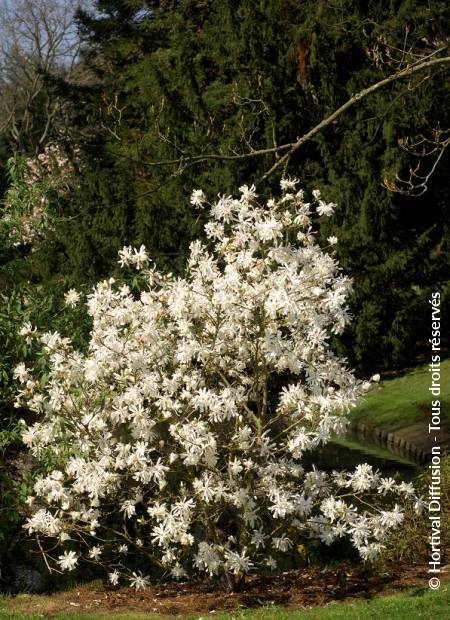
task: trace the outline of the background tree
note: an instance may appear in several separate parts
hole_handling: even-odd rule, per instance
[[[79,23],[86,45],[85,61],[98,78],[94,86],[82,92],[76,90],[73,123],[79,128],[87,164],[78,190],[63,208],[75,218],[66,232],[60,231],[60,266],[76,281],[100,276],[109,269],[122,243],[146,244],[154,256],[169,269],[181,270],[189,241],[199,229],[199,224],[183,206],[183,195],[193,187],[206,186],[227,192],[243,178],[261,178],[286,151],[272,152],[281,145],[293,143],[360,90],[436,52],[447,43],[448,8],[445,3],[404,0],[394,4],[380,0],[367,6],[345,1],[337,6],[327,0],[300,3],[284,0],[255,3],[247,0],[207,2],[149,3],[140,1],[106,0],[97,3],[97,13],[79,12]],[[445,100],[448,90],[444,72],[437,70],[396,82],[372,95],[334,122],[290,158],[286,171],[299,175],[309,187],[319,182],[340,206],[334,223],[322,225],[323,238],[335,233],[339,239],[338,252],[343,266],[356,280],[352,308],[357,318],[339,346],[361,370],[404,366],[415,359],[418,341],[425,338],[426,297],[430,287],[439,286],[445,296],[449,275],[447,259],[449,236],[444,207],[448,190],[444,171],[449,159],[444,149],[421,198],[393,191],[396,175],[405,176],[418,161],[401,146],[449,126]],[[271,190],[269,177],[259,191]]]
[[[63,78],[70,82],[84,79],[82,67],[79,62],[80,42],[74,21],[74,3],[63,0],[5,0],[0,10],[0,129],[14,152],[39,154],[50,141],[60,140],[67,124],[63,99],[56,96],[48,81],[50,76]]]
[[[430,287],[438,287],[448,296],[450,237],[445,205],[448,201],[448,153],[444,153],[424,195],[415,198],[414,193],[399,195],[382,187],[383,181],[404,173],[417,162],[399,147],[406,139],[415,140],[424,135],[429,136],[436,127],[449,128],[450,120],[444,102],[448,94],[448,81],[443,73],[432,78],[426,74],[377,92],[349,115],[317,137],[323,184],[340,205],[332,228],[339,238],[338,251],[343,268],[355,277],[355,293],[351,304],[357,318],[347,335],[345,350],[360,367],[367,369],[377,366],[400,367],[412,362],[417,352],[416,342],[427,338],[427,300]],[[353,12],[351,3],[342,3],[342,12],[328,3],[318,3],[304,12],[305,21],[299,35],[308,45],[309,82],[311,91],[320,95],[317,107],[320,115],[326,115],[337,103],[389,70],[400,68],[445,46],[448,40],[448,7],[438,1],[425,7],[420,3],[398,1],[393,12],[391,3],[377,2]],[[323,233],[330,234],[330,229],[326,226]]]

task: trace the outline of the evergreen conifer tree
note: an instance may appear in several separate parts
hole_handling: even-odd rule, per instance
[[[274,153],[256,157],[251,152],[292,142],[345,102],[354,93],[390,74],[408,61],[433,52],[447,40],[448,9],[442,1],[424,5],[416,0],[366,3],[342,2],[338,7],[326,0],[299,3],[288,0],[255,1],[239,0],[160,2],[101,0],[98,14],[79,13],[80,29],[89,44],[86,59],[97,79],[81,96],[78,89],[74,117],[83,151],[83,167],[78,190],[69,196],[63,212],[69,216],[66,230],[59,230],[62,266],[76,281],[105,275],[116,260],[116,250],[124,244],[145,244],[160,266],[180,272],[190,241],[202,228],[186,199],[194,187],[208,187],[213,192],[234,187],[244,178],[259,178],[275,161]],[[338,236],[337,250],[342,266],[356,280],[352,306],[356,319],[340,346],[361,370],[404,365],[414,359],[416,342],[425,336],[424,326],[429,288],[438,286],[445,292],[449,276],[448,260],[449,234],[445,208],[447,197],[444,154],[422,197],[402,196],[383,187],[383,178],[406,173],[415,160],[398,145],[404,139],[418,140],[438,126],[448,127],[445,74],[439,71],[432,78],[398,82],[368,98],[309,143],[291,159],[286,172],[299,176],[308,187],[321,185],[325,195],[339,206],[335,222],[322,224],[322,237]],[[270,179],[257,190],[266,195],[272,190]],[[190,160],[212,154],[228,158]]]

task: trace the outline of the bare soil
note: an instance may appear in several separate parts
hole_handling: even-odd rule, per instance
[[[303,609],[325,605],[333,601],[355,598],[370,598],[376,595],[394,593],[410,587],[424,587],[427,582],[427,567],[416,565],[386,565],[372,572],[342,562],[337,569],[311,568],[287,572],[271,577],[248,577],[242,592],[230,592],[209,583],[172,583],[157,585],[139,591],[129,588],[113,588],[96,582],[78,587],[70,591],[55,593],[51,595],[18,595],[10,605],[16,612],[42,614],[49,617],[57,613],[68,613],[100,611],[104,614],[125,613],[157,613],[185,618],[190,615],[213,613],[217,611],[230,611],[242,608],[278,605],[293,609]],[[450,579],[450,565],[442,575],[442,581]]]

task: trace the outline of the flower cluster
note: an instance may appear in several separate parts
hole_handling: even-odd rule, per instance
[[[36,158],[30,158],[26,160],[26,169],[25,180],[28,185],[32,185],[47,175],[53,175],[55,184],[62,186],[73,174],[74,170],[73,161],[79,157],[79,150],[76,148],[71,159],[64,153],[58,144],[50,144],[45,147],[43,152],[39,154]]]
[[[19,246],[32,244],[38,238],[51,226],[49,222],[51,218],[49,207],[53,200],[65,193],[73,182],[75,170],[74,164],[79,158],[79,150],[75,149],[71,158],[64,154],[61,148],[55,144],[49,144],[37,157],[25,159],[18,157],[10,159],[9,166],[12,183],[6,194],[4,213],[1,220],[10,228],[9,234],[14,246]]]
[[[315,240],[312,222],[314,214],[329,216],[335,206],[322,200],[318,191],[309,203],[295,180],[282,180],[282,197],[259,205],[254,187],[241,186],[239,199],[223,195],[211,208],[206,230],[212,249],[198,241],[193,243],[183,279],[151,269],[145,249],[124,248],[120,254],[120,264],[137,266],[148,280],[148,286],[137,299],[126,286],[117,286],[113,279],[99,283],[87,301],[93,324],[89,350],[84,356],[72,348],[69,340],[54,332],[38,336],[29,325],[22,331],[29,340],[40,338],[48,356],[48,379],[43,387],[23,364],[15,373],[22,386],[17,403],[39,414],[38,421],[24,430],[23,439],[34,455],[54,464],[35,484],[27,530],[59,538],[64,552],[55,560],[61,569],[72,569],[80,558],[109,564],[112,585],[126,577],[134,587],[146,587],[147,576],[132,572],[128,559],[140,554],[178,579],[198,570],[210,575],[236,575],[276,568],[279,557],[307,537],[315,537],[328,544],[341,537],[349,537],[364,559],[375,557],[390,530],[402,521],[400,506],[407,498],[416,501],[412,487],[385,478],[365,464],[351,473],[326,473],[304,465],[303,456],[347,429],[346,414],[370,384],[358,381],[329,347],[328,337],[342,332],[349,319],[344,303],[351,286],[333,257],[323,252]],[[206,207],[206,195],[196,189],[190,201],[195,207]],[[76,302],[73,292],[67,302]]]

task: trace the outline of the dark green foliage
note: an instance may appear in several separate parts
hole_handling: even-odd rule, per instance
[[[98,3],[101,15],[80,14],[80,27],[89,44],[86,59],[97,79],[92,87],[77,92],[72,121],[78,127],[83,151],[80,185],[62,208],[67,220],[51,243],[59,252],[55,267],[75,281],[93,280],[111,271],[121,245],[144,243],[161,266],[181,272],[190,240],[202,233],[202,218],[190,209],[188,198],[193,188],[202,187],[213,197],[219,192],[233,192],[240,184],[260,177],[275,161],[273,154],[237,159],[190,161],[190,156],[241,154],[294,141],[347,100],[352,94],[397,70],[394,58],[412,60],[412,54],[426,55],[447,38],[448,10],[443,2],[420,3],[416,0],[369,3],[277,0],[256,2],[247,0],[155,2],[104,0]],[[448,127],[445,72],[439,71],[427,80],[400,81],[362,101],[293,157],[287,170],[300,177],[309,190],[317,186],[340,206],[335,219],[322,225],[322,236],[338,235],[338,255],[344,270],[355,278],[355,293],[351,302],[355,320],[339,346],[362,371],[401,366],[413,362],[418,340],[426,339],[426,298],[430,287],[443,286],[449,279],[449,232],[445,209],[448,198],[445,155],[420,199],[389,192],[382,184],[384,177],[405,176],[417,160],[398,146],[401,138],[419,139],[437,126]],[[259,188],[263,196],[275,190],[276,177]]]
[[[141,0],[98,0],[99,14],[79,14],[80,30],[86,40],[85,60],[94,78],[83,87],[60,83],[59,90],[69,109],[70,133],[81,150],[78,177],[71,190],[54,205],[57,224],[27,263],[33,265],[33,282],[73,285],[93,282],[117,269],[117,250],[125,244],[146,244],[156,261],[169,270],[181,272],[190,241],[202,233],[202,216],[189,207],[191,189],[203,187],[213,199],[218,192],[234,192],[240,184],[260,177],[275,161],[275,154],[237,159],[207,159],[210,154],[232,156],[291,142],[333,111],[358,90],[395,71],[397,66],[387,52],[390,47],[423,56],[447,37],[448,10],[444,2],[421,3],[416,0],[382,1],[367,3],[319,1],[264,0],[183,0],[179,2],[145,2]],[[449,279],[446,160],[444,155],[422,198],[400,196],[382,186],[383,177],[406,173],[415,160],[398,146],[399,139],[426,136],[434,126],[448,127],[445,72],[439,71],[423,83],[400,81],[366,99],[317,136],[292,158],[287,172],[299,176],[308,188],[318,187],[340,206],[334,219],[321,225],[324,244],[329,233],[339,236],[337,250],[343,269],[355,279],[355,293],[351,303],[355,321],[339,346],[362,371],[404,365],[414,360],[416,341],[426,338],[427,295],[430,287],[443,287]],[[257,188],[263,197],[276,189],[277,176]],[[202,161],[190,161],[190,157],[206,156]],[[391,52],[401,60],[401,52]]]
[[[381,181],[398,173],[407,179],[409,166],[415,166],[418,160],[399,148],[400,141],[408,136],[413,142],[429,136],[433,128],[449,126],[449,113],[445,101],[448,95],[448,84],[445,73],[440,72],[420,85],[424,77],[398,83],[368,98],[317,139],[322,167],[320,186],[326,195],[338,203],[339,209],[332,222],[323,224],[324,237],[332,229],[339,239],[338,254],[343,269],[355,278],[355,293],[351,302],[355,319],[348,332],[343,349],[357,366],[366,371],[378,368],[401,367],[414,362],[417,341],[428,339],[428,297],[431,287],[441,289],[450,278],[449,260],[450,232],[446,205],[449,201],[448,172],[449,158],[444,155],[435,174],[428,183],[428,191],[420,197],[405,196],[387,191]],[[320,2],[305,7],[305,21],[301,36],[310,42],[310,88],[320,96],[320,116],[325,116],[355,92],[394,71],[397,65],[386,56],[386,46],[379,44],[385,65],[368,62],[368,53],[381,36],[393,47],[411,49],[411,54],[426,54],[428,41],[433,41],[436,47],[443,45],[448,35],[448,9],[443,2],[426,3],[405,1],[393,3],[382,2],[362,3],[344,2],[337,8],[330,3]],[[423,171],[431,168],[434,157],[424,158]],[[392,52],[401,59],[401,53]]]
[[[209,3],[192,1],[162,5],[151,12],[143,13],[143,2],[101,2],[101,8],[108,14],[96,20],[81,14],[83,30],[95,46],[88,57],[99,81],[86,96],[85,106],[78,118],[80,124],[89,119],[92,132],[84,143],[85,163],[79,195],[71,196],[68,209],[77,215],[70,233],[83,244],[82,263],[78,266],[81,279],[94,264],[98,275],[114,262],[117,248],[125,243],[146,244],[160,264],[178,272],[182,269],[189,242],[203,231],[199,217],[189,206],[189,197],[193,187],[204,187],[213,198],[219,192],[230,192],[271,163],[271,158],[253,158],[231,161],[207,160],[194,164],[188,158],[213,153],[231,154],[248,152],[248,139],[253,148],[273,147],[276,143],[294,139],[300,129],[308,127],[304,113],[306,98],[296,83],[296,66],[290,55],[291,34],[281,29],[273,14],[281,16],[289,3],[222,2]],[[153,165],[181,157],[187,158],[180,164]],[[117,232],[110,243],[111,227]]]

